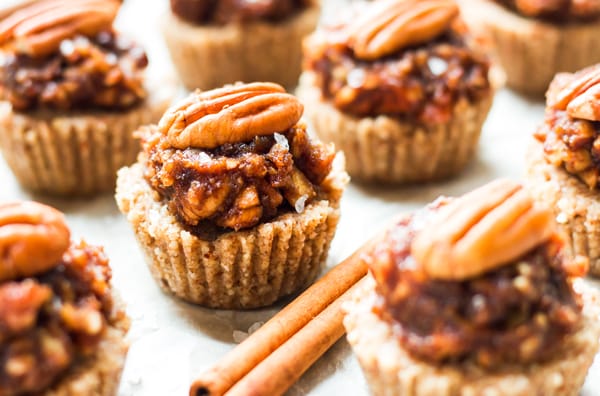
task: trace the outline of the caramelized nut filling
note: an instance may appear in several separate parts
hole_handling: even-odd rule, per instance
[[[536,139],[543,143],[544,153],[546,160],[555,166],[562,167],[568,172],[581,180],[591,189],[598,188],[600,180],[600,122],[577,119],[573,119],[564,111],[548,109],[546,113],[544,123],[535,134]]]
[[[61,41],[59,51],[47,57],[34,57],[24,54],[8,51],[0,55],[0,98],[10,101],[14,109],[18,111],[41,109],[64,110],[98,109],[113,110],[124,110],[139,104],[146,97],[142,74],[148,62],[145,52],[138,46],[113,31],[108,30],[100,33],[93,38],[79,36]]]
[[[499,3],[515,11],[524,16],[550,20],[554,22],[563,22],[592,20],[600,17],[600,0],[494,0]]]
[[[260,1],[246,0],[170,0],[171,8],[174,14],[187,21],[197,24],[209,24],[214,23],[220,25],[239,22],[247,22],[261,20],[276,22],[287,18],[312,4],[314,0],[264,0]]]
[[[581,302],[571,285],[571,276],[580,276],[586,270],[575,265],[568,266],[560,253],[561,241],[552,239],[531,250],[509,264],[471,279],[460,281],[433,280],[426,275],[421,266],[411,254],[412,241],[423,226],[448,201],[441,199],[398,223],[388,234],[386,241],[376,248],[370,266],[377,283],[378,303],[374,310],[391,324],[403,347],[414,357],[435,363],[441,363],[471,359],[480,365],[490,368],[502,363],[526,363],[542,361],[552,356],[564,336],[575,331],[579,326],[581,314]]]
[[[403,48],[392,54],[376,60],[369,61],[358,58],[349,44],[343,39],[345,26],[325,28],[313,35],[304,45],[305,68],[316,75],[316,84],[321,90],[323,97],[329,100],[342,112],[360,117],[384,115],[411,120],[426,124],[444,123],[451,119],[455,104],[461,100],[476,101],[490,94],[491,88],[488,78],[489,60],[469,47],[464,28],[455,22],[450,29],[429,43]]]
[[[192,233],[206,239],[212,239],[225,230],[238,230],[251,227],[271,219],[282,212],[293,210],[299,212],[322,192],[324,180],[330,171],[335,154],[332,148],[310,140],[304,125],[299,124],[286,131],[266,136],[257,136],[251,141],[225,144],[213,149],[201,149],[197,148],[175,149],[168,143],[168,138],[154,126],[141,132],[144,143],[144,155],[147,165],[146,178],[149,183],[169,204],[169,208]]]
[[[543,144],[545,158],[547,162],[556,166],[562,167],[569,173],[580,178],[590,189],[598,188],[600,171],[600,139],[598,139],[600,132],[600,65],[594,65],[573,73],[559,73],[553,79],[546,94],[547,104],[544,123],[534,134],[535,138]]]
[[[102,249],[82,243],[70,245],[58,266],[42,275],[0,283],[0,396],[14,396],[42,392],[52,386],[72,365],[95,352],[106,325],[116,320],[110,289],[111,270]]]

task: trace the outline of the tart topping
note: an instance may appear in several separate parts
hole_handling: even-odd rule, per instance
[[[555,76],[546,94],[547,100],[547,106],[544,123],[535,133],[535,138],[543,144],[545,160],[555,166],[564,168],[566,172],[576,176],[591,189],[597,188],[600,181],[600,65],[595,65],[574,73],[560,73]]]
[[[566,73],[562,73],[556,76],[549,88],[547,95],[547,102],[548,106],[556,110],[566,111],[568,115],[574,118],[592,121],[600,121],[600,65],[595,65],[582,70],[574,74]]]
[[[445,0],[402,1],[394,0],[384,0],[376,3],[349,28],[349,43],[357,57],[366,60],[374,60],[393,53],[403,48],[430,41],[446,31],[459,12],[458,7],[453,1]]]
[[[15,12],[0,23],[0,45],[12,44],[16,48],[17,52],[29,55],[33,57],[42,57],[53,53],[58,50],[63,40],[77,35],[94,36],[103,30],[110,28],[120,6],[120,1],[114,0],[49,0],[35,3]]]
[[[113,324],[122,318],[122,312],[114,308],[110,286],[111,271],[102,249],[90,246],[84,243],[70,244],[69,231],[60,212],[47,206],[31,202],[0,205],[0,396],[43,394],[76,363],[96,352],[107,325]]]
[[[0,99],[9,101],[15,111],[43,109],[66,111],[82,109],[126,110],[140,103],[146,96],[143,80],[143,72],[149,61],[142,49],[113,30],[111,25],[121,3],[115,0],[39,0],[21,7],[0,21],[0,47],[4,50],[0,59]]]
[[[458,106],[479,102],[489,98],[492,90],[488,75],[490,60],[472,43],[466,27],[457,16],[457,6],[449,0],[381,0],[368,3],[359,3],[350,10],[350,15],[338,24],[321,27],[304,41],[304,67],[314,78],[313,84],[320,88],[323,97],[344,113],[359,117],[375,117],[382,115],[429,125],[443,124],[451,120]]]
[[[466,195],[467,199],[440,198],[425,208],[401,219],[374,248],[367,262],[376,281],[377,298],[373,310],[391,325],[403,348],[416,358],[435,363],[465,362],[493,368],[509,363],[526,364],[545,361],[559,354],[565,336],[578,330],[581,323],[581,298],[573,288],[572,281],[587,272],[587,259],[579,257],[571,261],[564,253],[564,240],[554,230],[551,216],[532,206],[530,199],[517,184],[501,179]],[[494,265],[482,259],[484,252],[500,264]],[[441,261],[441,253],[447,254],[448,269],[441,268],[447,263]],[[475,249],[474,255],[462,253],[466,246]],[[526,240],[523,244],[515,237],[519,234]],[[432,238],[431,246],[422,238]],[[495,257],[505,257],[500,263]],[[479,236],[486,236],[482,242]]]
[[[303,112],[303,107],[294,96],[287,94],[281,86],[271,83],[234,84],[223,88],[205,92],[196,92],[181,104],[168,110],[159,123],[159,129],[166,135],[172,147],[182,149],[190,147],[210,149],[229,143],[238,143],[248,141],[257,136],[271,135],[276,131],[282,131],[290,128],[298,122]]]
[[[468,279],[507,264],[546,240],[554,233],[553,218],[551,211],[536,204],[524,188],[518,183],[508,180],[501,179],[488,184],[455,200],[444,208],[440,212],[414,239],[411,249],[412,254],[430,278],[444,280],[461,280]]]
[[[0,205],[0,282],[39,274],[47,271],[56,266],[63,254],[68,249],[70,238],[70,233],[65,223],[63,215],[53,208],[33,202],[25,202]]]
[[[220,89],[194,93],[166,112],[157,127],[146,128],[138,132],[144,142],[144,155],[147,162],[146,178],[151,186],[169,201],[169,208],[191,232],[206,239],[214,238],[225,229],[239,230],[252,227],[263,221],[267,221],[284,211],[294,210],[299,213],[316,198],[327,190],[327,177],[331,170],[335,152],[333,148],[311,140],[304,124],[298,123],[304,109],[294,96],[287,94],[280,85],[270,83],[233,84]]]

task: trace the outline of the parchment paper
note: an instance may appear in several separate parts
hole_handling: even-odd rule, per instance
[[[19,187],[5,163],[0,158],[0,200],[35,199],[55,206],[66,213],[75,239],[84,238],[91,243],[104,245],[114,270],[114,284],[126,302],[132,319],[131,346],[120,389],[119,396],[142,395],[187,395],[189,385],[193,378],[235,345],[234,338],[239,340],[251,326],[269,319],[281,306],[248,312],[218,311],[200,308],[179,301],[161,292],[151,277],[128,224],[118,210],[111,195],[85,201],[65,201],[30,195]],[[329,268],[347,256],[377,231],[395,214],[415,209],[441,195],[459,195],[497,177],[504,176],[519,178],[523,175],[525,151],[535,127],[542,121],[543,104],[529,101],[507,90],[502,90],[497,94],[491,113],[485,126],[477,157],[463,174],[455,180],[418,187],[389,189],[349,185],[342,201],[342,217],[328,260]],[[342,339],[315,364],[287,394],[292,395],[367,395],[368,391],[361,370],[346,341]],[[165,0],[127,0],[117,23],[122,30],[129,32],[149,49],[154,76],[158,76],[168,83],[173,83],[172,71],[159,32],[159,20],[167,5]],[[600,362],[596,361],[589,373],[582,395],[600,395]],[[344,0],[323,0],[327,12],[334,13],[344,4]]]

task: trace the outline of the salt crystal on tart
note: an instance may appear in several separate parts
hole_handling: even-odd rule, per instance
[[[505,71],[507,85],[525,94],[541,97],[557,72],[573,72],[600,61],[600,53],[596,50],[600,45],[600,0],[460,0],[461,8],[467,22],[475,31],[483,36],[494,48],[499,62]]]
[[[162,30],[174,64],[184,85],[189,89],[209,89],[216,88],[235,81],[271,81],[287,87],[296,86],[301,70],[301,43],[303,38],[315,29],[320,13],[320,0],[263,0],[258,2],[249,0],[170,0],[171,9],[163,19]]]
[[[600,65],[595,65],[574,73],[561,73],[556,76],[547,92],[547,105],[544,122],[534,134],[536,140],[529,150],[527,157],[527,178],[533,193],[537,199],[553,208],[557,219],[567,238],[567,248],[573,254],[586,255],[590,260],[590,274],[600,276],[600,194],[598,190],[600,186],[600,141],[598,137],[600,133]]]
[[[111,282],[111,270],[102,248],[70,240],[70,234],[62,214],[53,208],[33,202],[0,204],[0,396],[39,395],[53,396],[86,395],[111,396],[116,395],[128,348],[125,336],[129,327],[129,321],[112,289]]]
[[[461,172],[475,154],[482,126],[492,102],[493,92],[488,76],[489,60],[475,46],[460,19],[457,5],[453,1],[441,0],[408,1],[404,0],[384,0],[358,5],[337,23],[322,27],[304,41],[304,72],[298,92],[306,107],[307,116],[321,139],[333,143],[345,153],[349,175],[359,181],[389,184],[424,182],[451,177]]]
[[[34,192],[65,196],[90,195],[113,190],[118,168],[134,162],[140,148],[139,141],[132,136],[132,132],[141,125],[157,121],[168,105],[174,91],[166,84],[157,90],[144,75],[148,60],[143,49],[116,31],[112,24],[122,2],[115,0],[78,1],[74,0],[42,0],[12,8],[0,16],[0,149],[9,166],[22,186]]]
[[[422,209],[399,220],[365,258],[370,269],[371,283],[357,294],[345,308],[347,312],[344,322],[348,339],[362,367],[373,394],[378,395],[547,395],[577,395],[598,350],[600,333],[598,292],[578,279],[587,271],[587,261],[581,257],[575,260],[565,254],[563,241],[557,230],[551,210],[536,202],[520,184],[507,180],[497,180],[456,199],[441,198]]]
[[[314,279],[323,267],[339,218],[339,203],[347,177],[343,169],[343,157],[336,158],[335,150],[309,137],[304,124],[298,122],[304,108],[295,97],[286,93],[281,86],[271,83],[232,84],[215,90],[193,93],[166,112],[159,124],[139,131],[144,143],[144,149],[135,165],[119,170],[116,199],[120,209],[127,217],[146,256],[151,272],[162,288],[187,301],[215,308],[251,308],[269,305],[281,297],[296,292]]]

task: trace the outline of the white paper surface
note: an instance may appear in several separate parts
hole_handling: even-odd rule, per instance
[[[91,243],[103,245],[112,263],[115,285],[126,302],[132,320],[131,345],[119,395],[186,395],[191,380],[234,346],[234,330],[237,337],[256,322],[265,322],[276,312],[277,307],[247,312],[219,311],[200,308],[179,301],[161,292],[151,277],[128,224],[118,210],[111,195],[85,201],[65,201],[30,195],[19,187],[5,163],[0,158],[0,201],[34,199],[53,205],[66,213],[74,238],[84,238]],[[519,178],[523,175],[524,157],[531,134],[543,118],[543,103],[532,103],[506,89],[497,94],[493,108],[484,129],[477,157],[463,174],[455,180],[418,187],[387,189],[350,185],[342,201],[342,216],[327,265],[333,266],[347,256],[377,231],[395,214],[420,207],[440,195],[459,195],[497,177],[503,176]],[[368,393],[362,373],[345,340],[341,340],[316,363],[287,394],[292,395],[364,395]],[[150,50],[152,67],[161,69],[159,75],[169,78],[170,68],[159,33],[158,20],[166,5],[166,1],[128,0],[119,19],[119,27],[131,33]],[[582,395],[600,395],[600,361],[590,371]],[[323,0],[330,13],[342,4],[344,0]]]

